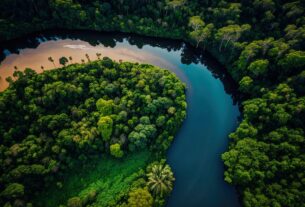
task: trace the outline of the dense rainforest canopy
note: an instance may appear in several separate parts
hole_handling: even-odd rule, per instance
[[[57,187],[52,193],[65,189],[65,175],[69,172],[73,172],[83,165],[93,163],[86,174],[91,174],[90,169],[99,168],[98,159],[109,156],[119,159],[130,160],[123,169],[115,169],[116,161],[110,164],[111,158],[102,162],[101,175],[113,170],[111,175],[117,183],[108,188],[97,183],[96,186],[85,188],[79,197],[70,198],[65,204],[70,207],[91,205],[100,206],[133,206],[132,202],[148,203],[140,206],[162,205],[164,199],[172,189],[173,175],[170,168],[163,161],[155,163],[165,156],[164,153],[170,144],[176,131],[180,126],[186,115],[185,86],[175,75],[168,71],[149,65],[142,65],[125,62],[121,63],[114,62],[107,57],[102,60],[85,64],[77,64],[39,74],[28,68],[24,72],[16,71],[14,75],[18,80],[11,83],[9,88],[0,94],[0,111],[1,175],[0,180],[1,186],[0,205],[11,206],[52,206],[53,202],[49,203],[48,196],[38,194],[41,189],[53,188],[55,182]],[[144,172],[148,161],[154,163],[147,167],[147,176]],[[138,201],[139,194],[142,201]],[[140,157],[132,154],[140,154]],[[86,179],[87,175],[80,179]]]
[[[165,37],[185,40],[212,53],[219,61],[225,65],[234,79],[238,83],[242,101],[243,120],[237,130],[230,135],[231,141],[230,148],[222,157],[227,168],[224,179],[229,183],[236,185],[241,195],[242,204],[247,207],[254,206],[297,206],[305,206],[305,131],[305,17],[305,2],[301,0],[243,0],[239,1],[219,0],[154,0],[150,1],[140,0],[33,0],[2,0],[0,4],[0,40],[10,39],[31,32],[51,28],[87,29],[102,31],[117,31],[130,32],[153,36]]]

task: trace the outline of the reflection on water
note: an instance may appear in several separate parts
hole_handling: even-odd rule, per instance
[[[141,37],[134,35],[88,32],[71,31],[61,32],[54,31],[34,35],[2,44],[0,50],[0,59],[1,63],[0,74],[3,77],[0,83],[0,89],[3,90],[7,85],[3,78],[12,75],[15,65],[20,71],[29,66],[38,72],[42,72],[41,65],[46,69],[54,68],[53,62],[48,61],[48,57],[53,57],[56,68],[60,66],[58,60],[61,56],[72,57],[71,63],[80,63],[87,60],[86,53],[92,61],[97,58],[96,52],[114,59],[153,64],[170,70],[177,74],[181,80],[187,84],[187,117],[169,149],[167,157],[175,175],[176,179],[173,191],[167,202],[167,207],[239,207],[238,199],[234,188],[226,184],[223,179],[224,167],[220,157],[227,148],[228,144],[228,134],[236,128],[239,114],[238,107],[235,103],[235,89],[234,84],[223,68],[211,57],[182,42],[163,39]]]
[[[235,94],[234,90],[235,86],[232,80],[221,65],[213,58],[209,54],[205,54],[189,45],[182,42],[160,38],[150,38],[134,35],[130,35],[114,33],[104,33],[80,31],[47,31],[49,32],[35,34],[19,39],[5,42],[0,45],[0,91],[3,91],[9,84],[4,80],[9,76],[13,76],[14,70],[18,69],[22,71],[26,68],[30,68],[39,73],[44,70],[53,69],[54,67],[62,67],[59,63],[59,58],[63,56],[73,58],[68,63],[80,63],[87,60],[86,53],[92,61],[97,59],[97,53],[101,53],[102,57],[107,56],[117,61],[122,60],[143,63],[149,62],[152,63],[158,63],[157,66],[168,68],[171,64],[163,58],[140,49],[146,46],[156,47],[164,49],[168,51],[179,51],[182,64],[196,64],[200,63],[206,65],[211,71],[214,77],[219,79],[225,83],[226,91],[231,94]],[[47,59],[50,57],[54,58],[54,64]]]

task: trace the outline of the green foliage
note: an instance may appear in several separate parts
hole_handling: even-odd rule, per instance
[[[161,142],[168,147],[185,117],[186,110],[184,84],[174,75],[170,72],[150,65],[142,65],[125,62],[117,63],[108,58],[102,60],[92,61],[87,64],[75,64],[39,74],[30,69],[20,72],[17,80],[6,90],[0,93],[0,152],[1,172],[0,179],[2,192],[0,201],[0,205],[10,202],[32,203],[36,206],[57,206],[61,204],[73,206],[84,206],[96,203],[97,206],[115,206],[121,202],[126,203],[131,186],[143,188],[146,184],[137,179],[145,180],[144,172],[137,174],[139,167],[144,168],[149,157],[155,160],[155,153],[165,154],[166,148],[159,144]],[[102,161],[106,168],[97,168],[74,174],[78,168],[85,164],[97,163],[101,155],[108,158]],[[123,163],[128,154],[128,149],[133,150],[138,149],[137,153],[144,157],[129,167]],[[107,165],[107,160],[113,160],[107,154],[119,158],[120,162]],[[153,156],[147,156],[140,151],[150,149]],[[107,173],[116,169],[112,165],[118,165],[117,171],[107,177]],[[43,189],[50,189],[47,193],[37,197]],[[166,81],[166,87],[159,83],[161,78]],[[164,117],[157,122],[164,124],[156,126],[158,117]],[[154,110],[148,110],[148,104],[153,105]],[[16,191],[12,190],[11,184],[16,187]],[[72,177],[68,182],[64,182],[68,177]],[[107,179],[100,182],[101,177]],[[167,135],[161,137],[161,132]],[[20,188],[21,183],[24,187]]]
[[[205,26],[205,24],[201,18],[199,17],[201,16],[192,16],[189,21],[189,26],[194,30],[189,33],[189,36],[191,40],[195,40],[197,48],[201,42],[203,42],[205,48],[206,44],[210,39],[212,35],[212,32],[214,28],[214,24],[212,24],[212,23]]]
[[[115,157],[119,158],[123,157],[124,153],[121,149],[121,148],[120,144],[117,143],[115,144],[110,145],[110,154],[114,156]]]
[[[149,189],[154,195],[163,197],[167,195],[172,191],[174,179],[174,176],[169,165],[161,163],[156,163],[148,167],[148,171],[147,174],[148,180],[147,185]]]
[[[189,21],[189,25],[192,29],[196,31],[201,28],[205,25],[204,21],[202,20],[200,16],[193,16],[191,17],[190,17]]]
[[[239,90],[242,92],[246,93],[250,93],[251,92],[251,88],[253,85],[253,79],[251,77],[247,76],[246,76],[244,77],[243,77],[239,83],[240,87],[239,85]]]
[[[102,116],[99,120],[97,124],[98,125],[98,129],[101,134],[104,141],[105,141],[109,140],[112,133],[113,127],[113,121],[110,116]]]
[[[67,207],[82,207],[82,202],[80,198],[78,197],[73,197],[69,199],[67,203]]]
[[[225,180],[229,183],[235,184],[240,186],[244,189],[243,194],[243,201],[245,206],[254,206],[258,205],[265,206],[269,206],[277,203],[276,205],[292,206],[296,203],[301,203],[302,193],[301,185],[297,184],[298,177],[303,175],[302,159],[303,153],[301,147],[304,142],[304,131],[299,127],[302,126],[301,115],[305,109],[304,98],[298,98],[292,89],[286,84],[280,84],[278,87],[265,93],[261,98],[251,99],[243,103],[244,119],[235,132],[230,135],[234,141],[229,150],[221,156],[228,168],[225,174]],[[249,185],[256,185],[255,189],[248,188]],[[290,194],[289,200],[285,199],[286,194]],[[261,194],[266,191],[270,193]],[[264,182],[268,179],[268,183]]]
[[[156,125],[159,127],[163,126],[165,124],[166,120],[165,116],[162,115],[158,117],[156,121]]]
[[[16,183],[12,183],[6,187],[1,193],[0,196],[5,198],[8,199],[20,198],[21,197],[24,195],[24,186],[22,184]]]
[[[215,35],[216,39],[216,40],[221,41],[220,45],[219,46],[219,51],[221,51],[224,43],[225,43],[225,48],[227,47],[229,43],[233,44],[238,40],[239,40],[242,34],[243,33],[250,30],[251,28],[251,26],[247,24],[243,24],[245,25],[231,25],[220,28]]]
[[[239,90],[244,93],[242,97],[243,120],[235,132],[230,135],[232,139],[229,150],[222,156],[226,165],[225,180],[238,186],[243,206],[279,206],[300,207],[304,202],[304,144],[305,89],[304,84],[304,51],[305,45],[304,2],[300,0],[277,1],[271,0],[261,0],[232,2],[228,1],[172,0],[148,1],[102,1],[42,0],[23,3],[16,1],[0,1],[0,40],[10,39],[35,31],[56,27],[75,29],[88,29],[100,31],[120,31],[185,40],[211,52],[227,69],[239,86]],[[67,83],[58,77],[59,73],[40,75],[46,82],[35,80],[36,75],[15,73],[21,81],[14,82],[12,78],[7,78],[12,88],[0,96],[0,134],[3,169],[7,172],[17,169],[27,175],[28,168],[32,163],[48,165],[54,170],[58,167],[53,161],[63,157],[66,164],[70,153],[92,146],[91,150],[103,149],[105,144],[118,142],[119,136],[122,145],[132,149],[153,142],[153,148],[164,151],[168,147],[173,133],[185,115],[180,109],[187,107],[157,92],[164,86],[166,73],[153,80],[160,83],[153,92],[150,99],[138,98],[152,78],[149,72],[140,79],[136,78],[136,72],[130,65],[124,64],[127,74],[123,79],[131,80],[133,87],[123,91],[120,87],[119,77],[123,76],[109,58],[105,58],[100,66],[95,64],[96,71],[86,68],[92,72],[90,87],[86,84],[79,86],[83,81],[80,70],[68,70],[72,77],[80,77]],[[95,138],[98,133],[96,127],[100,114],[93,112],[96,99],[113,100],[117,95],[120,99],[109,116],[113,119],[113,134],[107,142]],[[161,134],[156,135],[157,139],[147,138],[144,130],[135,130],[141,116],[149,116],[151,122]],[[62,110],[64,105],[75,106],[73,114],[79,114],[69,121],[63,114],[69,115],[70,110]],[[19,162],[24,167],[18,168],[13,164],[8,164],[8,159],[13,159],[12,163]],[[55,146],[54,139],[58,147],[51,148],[56,155],[47,153],[49,146]],[[82,103],[88,100],[85,105],[89,112],[82,113]],[[34,123],[30,125],[23,122],[25,117]],[[24,93],[27,97],[20,97],[14,90]],[[174,81],[170,79],[170,87],[176,89]],[[176,107],[176,113],[172,114],[170,107]],[[116,107],[124,113],[117,115]],[[178,90],[175,94],[184,94],[183,90]],[[55,65],[54,60],[51,56],[48,60]],[[53,109],[51,114],[44,112]],[[137,109],[144,113],[136,114]],[[26,88],[20,83],[27,83]],[[35,162],[43,159],[42,163]]]
[[[127,206],[130,207],[152,207],[153,202],[153,198],[152,196],[146,188],[139,188],[134,190],[129,193],[128,203]]]
[[[145,182],[143,184],[138,180],[145,176],[144,171],[138,169],[144,169],[152,157],[152,154],[148,151],[141,151],[133,154],[127,154],[121,159],[115,159],[109,156],[103,158],[92,160],[83,165],[76,164],[71,170],[72,173],[68,173],[64,175],[62,188],[58,188],[54,183],[48,188],[38,194],[35,198],[33,203],[38,205],[47,207],[58,206],[61,204],[66,204],[68,200],[74,197],[80,198],[83,206],[89,205],[100,206],[117,206],[121,200],[127,199],[131,189],[145,186]]]
[[[131,146],[130,144],[130,150],[135,150],[135,148],[139,148],[141,149],[145,148],[150,139],[155,136],[156,130],[156,129],[155,125],[147,124],[138,124],[134,129],[128,136],[128,138],[132,144]]]
[[[279,64],[283,67],[285,71],[296,70],[296,71],[300,71],[304,68],[305,64],[305,52],[303,51],[295,51],[288,53],[280,62],[279,60]]]
[[[266,74],[267,73],[267,69],[269,64],[269,61],[267,60],[257,60],[253,62],[249,65],[248,69],[253,76],[255,77]]]
[[[105,100],[101,98],[96,102],[96,107],[101,114],[102,116],[103,114],[103,116],[112,114],[113,108],[113,100]]]

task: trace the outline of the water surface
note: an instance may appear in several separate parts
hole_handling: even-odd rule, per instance
[[[233,82],[225,72],[224,68],[215,61],[212,57],[197,50],[191,46],[182,42],[155,38],[147,38],[133,35],[72,31],[66,32],[50,31],[44,33],[36,34],[2,44],[0,48],[0,77],[0,90],[4,90],[7,86],[5,78],[12,75],[15,69],[22,70],[28,67],[40,72],[50,69],[60,66],[58,60],[61,56],[72,57],[72,63],[87,61],[86,53],[91,60],[97,59],[96,52],[113,59],[152,64],[171,70],[178,75],[181,80],[187,84],[187,98],[188,106],[187,117],[168,152],[168,161],[172,168],[176,178],[174,189],[168,200],[167,207],[235,207],[239,206],[235,189],[224,182],[223,177],[224,167],[220,156],[228,147],[228,134],[236,128],[238,121],[239,111],[234,99],[235,88]],[[55,61],[53,65],[47,58],[52,57]]]

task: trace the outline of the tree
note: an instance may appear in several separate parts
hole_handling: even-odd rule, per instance
[[[195,30],[189,33],[191,39],[194,39],[196,42],[196,47],[198,47],[201,42],[206,42],[207,39],[211,37],[213,28],[214,28],[214,25],[212,24],[208,24],[208,25],[204,27],[197,30]],[[204,45],[204,50],[205,48],[205,43]]]
[[[5,78],[6,82],[10,83],[8,84],[11,85],[14,83],[14,82],[13,78],[10,76],[9,76]]]
[[[150,138],[154,137],[157,130],[156,129],[154,125],[148,124],[138,124],[135,128],[128,136],[128,138],[133,145],[131,145],[131,150],[133,150],[133,147],[144,148],[146,147],[146,145]]]
[[[85,55],[89,63],[90,62],[91,62],[89,55],[89,54],[86,53]]]
[[[153,203],[153,198],[152,196],[146,188],[139,188],[134,190],[133,190],[129,193],[128,204],[127,206],[130,207],[152,207]]]
[[[54,69],[56,67],[55,64],[54,59],[52,57],[48,57],[48,60],[54,65]]]
[[[196,31],[202,28],[202,26],[203,28],[205,24],[204,22],[201,18],[200,16],[192,16],[191,18],[190,16],[189,22],[189,26],[195,31]]]
[[[143,149],[149,157],[147,150],[159,150],[161,156],[173,139],[174,131],[168,132],[166,128],[170,118],[172,126],[181,126],[180,114],[185,113],[185,88],[182,82],[170,72],[150,65],[143,65],[131,63],[119,63],[107,59],[87,64],[75,64],[64,67],[60,70],[51,70],[37,75],[31,70],[27,69],[24,73],[20,71],[20,76],[0,97],[0,137],[1,171],[0,180],[8,180],[3,184],[19,182],[24,185],[24,193],[19,193],[20,197],[13,199],[0,195],[0,207],[10,201],[13,205],[14,200],[20,200],[25,205],[33,200],[32,194],[39,195],[42,186],[53,183],[57,186],[56,190],[64,191],[66,182],[61,183],[53,175],[58,175],[73,167],[76,159],[86,162],[90,159],[97,159],[101,151],[118,158],[125,156],[125,149]],[[119,183],[115,177],[114,189],[118,190],[122,189],[122,194],[115,198],[116,204],[112,199],[111,205],[119,204],[125,198],[130,186],[135,188],[146,185],[144,171],[137,173],[127,173],[130,177],[122,177],[127,183],[126,188]],[[87,193],[78,198],[70,198],[67,206],[94,205],[94,199],[88,199]],[[141,80],[145,80],[144,88],[138,89],[136,85]],[[146,107],[149,103],[154,106],[153,112],[146,112]],[[44,198],[39,202],[43,206],[47,205]],[[60,200],[54,200],[54,205],[59,205]],[[160,128],[156,129],[157,116]],[[143,160],[141,165],[147,163],[144,156]],[[36,180],[42,180],[42,184],[37,184]],[[106,189],[105,195],[111,192]],[[135,170],[139,168],[135,166],[131,168]],[[61,165],[62,161],[68,165]],[[2,186],[1,191],[7,186]],[[137,181],[139,177],[143,181]]]
[[[252,78],[248,76],[244,76],[239,83],[239,89],[241,92],[248,93],[250,92],[252,87],[253,87],[253,82]]]
[[[128,136],[128,138],[133,145],[130,144],[129,147],[131,151],[135,150],[135,147],[143,148],[146,147],[147,139],[146,135],[145,134],[140,132],[132,131]]]
[[[157,118],[156,123],[156,124],[158,127],[162,127],[165,123],[166,121],[166,117],[162,115],[161,115]]]
[[[10,184],[2,191],[0,195],[3,197],[7,198],[8,199],[20,198],[21,197],[24,195],[24,186],[22,184],[16,183],[12,183]]]
[[[96,55],[98,59],[99,61],[102,54],[100,53],[96,53]]]
[[[288,71],[292,69],[302,69],[305,65],[305,52],[303,51],[295,51],[288,53],[283,59],[279,61],[279,65],[282,66],[285,71]]]
[[[121,145],[118,143],[110,145],[110,151],[111,155],[112,155],[117,158],[119,158],[123,157],[124,153],[121,149]]]
[[[99,120],[97,124],[98,125],[98,129],[101,134],[104,141],[108,141],[109,140],[112,133],[113,123],[113,121],[110,116],[102,116]]]
[[[174,107],[169,107],[168,109],[168,113],[172,115],[175,114],[176,110],[176,108]]]
[[[248,69],[253,77],[262,76],[260,75],[265,75],[267,71],[269,65],[269,61],[268,60],[260,59],[258,60],[257,60],[253,62],[249,65]]]
[[[105,100],[101,98],[96,102],[96,106],[98,110],[101,114],[102,115],[108,115],[112,114],[113,107],[114,105],[113,100]]]
[[[274,4],[273,0],[255,0],[253,3],[253,4],[256,10],[257,8],[257,10],[261,9],[261,11],[274,10],[275,10],[274,5],[275,7],[275,2]]]
[[[173,187],[174,177],[170,167],[166,164],[164,165],[160,163],[161,164],[154,164],[148,172],[147,174],[148,180],[147,185],[150,191],[155,195],[161,196],[162,197],[167,195],[171,192]]]
[[[176,9],[177,8],[183,6],[185,4],[186,0],[168,0],[170,1],[166,1],[168,6],[174,9],[175,11]]]
[[[63,58],[62,56],[59,60],[59,63],[64,66],[66,66],[66,65],[68,61],[68,59],[67,58],[63,56]]]
[[[220,46],[219,47],[219,51],[221,51],[224,41],[226,41],[225,48],[227,47],[228,43],[233,42],[233,43],[237,41],[241,36],[242,33],[251,29],[251,26],[247,24],[245,24],[241,26],[239,25],[231,25],[223,27],[218,30],[216,34],[216,39],[221,40]]]
[[[80,198],[78,197],[73,197],[69,199],[67,203],[67,207],[82,207],[82,202]]]

